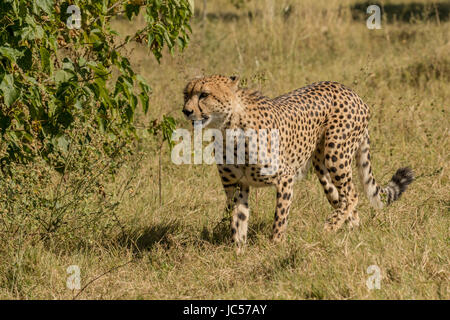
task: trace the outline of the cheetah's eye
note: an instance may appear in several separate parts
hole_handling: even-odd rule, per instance
[[[199,97],[199,99],[203,99],[209,96],[209,93],[203,92],[202,92]]]

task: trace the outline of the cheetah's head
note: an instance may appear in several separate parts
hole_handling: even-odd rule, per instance
[[[238,90],[239,78],[235,76],[229,77],[214,75],[214,76],[199,78],[192,80],[187,84],[184,90],[184,106],[182,111],[189,120],[193,121],[201,121],[202,127],[206,127],[221,128],[225,121],[229,120],[232,115],[240,105],[237,94]]]

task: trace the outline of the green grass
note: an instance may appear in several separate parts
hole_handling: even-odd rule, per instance
[[[184,53],[166,54],[159,65],[141,45],[128,46],[133,63],[153,86],[149,119],[169,113],[179,120],[179,127],[190,128],[181,113],[183,100],[182,89],[189,79],[202,74],[239,74],[245,83],[272,97],[319,80],[338,81],[354,89],[371,108],[372,117],[370,123],[372,164],[376,179],[384,185],[398,167],[409,165],[415,170],[417,179],[399,201],[381,211],[374,211],[361,191],[358,209],[361,219],[361,227],[355,231],[342,230],[335,234],[323,233],[323,223],[332,210],[315,175],[311,173],[303,180],[297,183],[285,242],[275,246],[270,240],[275,198],[274,189],[252,189],[250,202],[249,241],[243,254],[237,255],[229,240],[228,225],[224,223],[225,196],[215,167],[206,165],[173,165],[166,147],[162,155],[162,206],[159,199],[157,146],[151,137],[144,138],[139,145],[145,157],[138,163],[130,163],[122,169],[109,189],[119,188],[132,174],[136,175],[132,187],[121,202],[118,217],[123,229],[115,234],[87,236],[90,240],[78,246],[68,245],[61,239],[43,243],[34,241],[26,235],[1,245],[0,260],[5,264],[0,270],[0,299],[71,299],[80,292],[66,289],[66,268],[70,265],[80,266],[82,286],[106,272],[86,287],[77,298],[86,299],[445,299],[449,299],[449,243],[450,217],[449,176],[450,46],[449,21],[416,20],[411,23],[382,21],[382,30],[368,30],[362,20],[353,20],[350,5],[357,1],[282,1],[292,4],[292,13],[286,19],[280,1],[251,1],[240,12],[223,0],[209,5],[207,10],[217,16],[205,21],[194,20],[192,41]],[[370,276],[366,271],[371,264],[381,269],[381,290],[367,290],[366,281]],[[131,26],[124,20],[118,20],[115,25],[119,32],[126,32]],[[228,21],[219,14],[233,13],[240,18]],[[139,120],[144,125],[147,118],[142,116]],[[251,19],[247,11],[256,12]]]

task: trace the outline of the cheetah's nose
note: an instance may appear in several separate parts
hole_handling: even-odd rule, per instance
[[[189,117],[193,112],[193,110],[191,110],[183,109],[182,112],[186,115],[184,116]]]

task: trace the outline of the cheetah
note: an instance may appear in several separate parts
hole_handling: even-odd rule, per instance
[[[249,215],[248,199],[250,187],[276,186],[276,203],[272,239],[279,243],[284,237],[293,196],[294,181],[304,175],[311,163],[327,198],[334,210],[327,220],[324,227],[326,231],[338,231],[346,222],[350,228],[358,227],[360,219],[356,208],[358,197],[352,178],[352,159],[356,158],[356,164],[365,193],[374,208],[380,209],[398,199],[414,179],[413,171],[408,167],[398,169],[386,187],[379,186],[374,179],[370,159],[370,146],[368,128],[369,108],[355,92],[340,83],[328,81],[317,82],[272,99],[257,91],[239,87],[239,77],[215,75],[191,80],[184,89],[184,106],[182,112],[191,122],[200,121],[204,128],[215,128],[224,132],[231,129],[254,130],[278,130],[278,154],[267,152],[262,160],[277,161],[277,170],[262,174],[263,169],[267,169],[268,163],[261,161],[251,164],[221,163],[216,165],[227,197],[227,207],[231,214],[231,229],[232,241],[240,246],[246,243]],[[251,142],[245,137],[245,160],[247,161]],[[265,147],[274,143],[274,135],[267,134]],[[235,151],[237,143],[233,143],[232,147]]]

